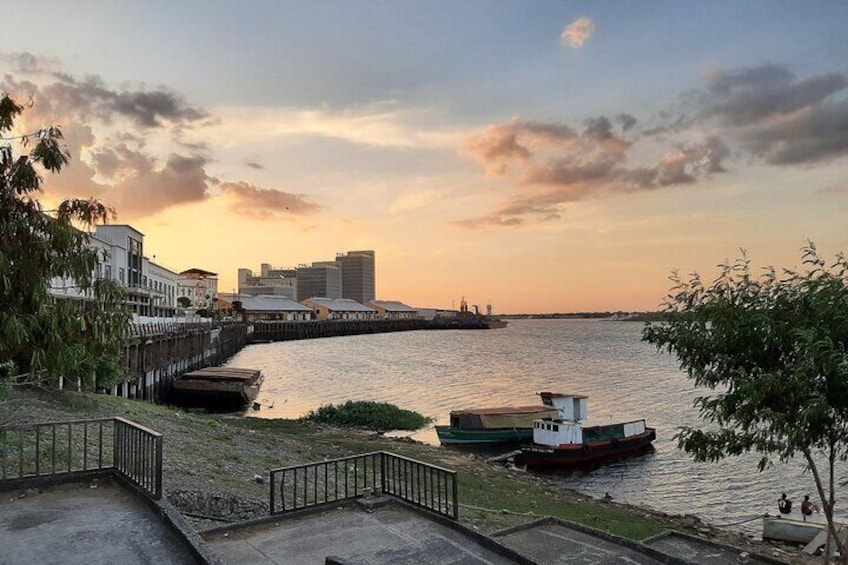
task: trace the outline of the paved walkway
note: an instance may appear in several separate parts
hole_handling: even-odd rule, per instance
[[[176,538],[155,513],[134,497],[117,486],[106,483],[94,488],[84,484],[50,488],[47,492],[28,491],[26,497],[16,497],[21,493],[11,492],[0,493],[0,565],[38,564],[87,565],[158,565],[167,564],[186,565],[196,563],[185,546]]]
[[[243,565],[322,565],[326,556],[340,557],[352,565],[408,565],[426,563],[444,565],[507,564],[516,562],[483,546],[452,529],[426,519],[415,512],[393,505],[387,505],[368,512],[354,506],[339,508],[303,517],[235,531],[225,536],[219,534],[207,540],[224,562]]]
[[[620,545],[577,531],[556,523],[547,523],[515,531],[496,537],[496,540],[539,563],[546,565],[606,565],[619,564],[661,565],[662,562],[636,550]]]

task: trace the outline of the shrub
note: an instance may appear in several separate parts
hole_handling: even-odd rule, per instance
[[[394,430],[405,430],[412,431],[420,429],[432,422],[432,419],[413,411],[402,409],[392,404],[367,401],[348,401],[339,405],[325,405],[309,412],[302,420],[317,423],[326,424],[339,427],[367,429],[382,432]]]

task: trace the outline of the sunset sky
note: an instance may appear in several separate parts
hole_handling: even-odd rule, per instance
[[[377,296],[421,307],[449,307],[463,298],[502,313],[656,309],[668,289],[672,269],[712,276],[717,263],[745,248],[756,265],[794,266],[808,238],[827,256],[848,248],[848,1],[742,2],[393,1],[284,2],[17,2],[0,36],[1,89],[21,101],[33,97],[22,127],[28,131],[53,123],[61,125],[73,163],[59,176],[47,179],[45,200],[95,196],[118,210],[117,223],[130,223],[145,234],[145,253],[175,271],[196,267],[218,272],[222,293],[235,289],[237,267],[257,268],[264,262],[283,267],[333,258],[336,252],[374,248],[377,258]]]

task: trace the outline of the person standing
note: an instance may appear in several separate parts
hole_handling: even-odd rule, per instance
[[[805,495],[804,500],[801,505],[801,512],[803,516],[805,522],[808,516],[812,515],[813,511],[819,514],[820,510],[812,501],[809,500],[809,495]]]

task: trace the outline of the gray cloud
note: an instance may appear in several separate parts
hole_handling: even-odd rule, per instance
[[[307,215],[321,210],[323,207],[305,200],[304,195],[288,193],[272,189],[264,189],[245,181],[239,182],[224,182],[219,185],[224,194],[230,196],[234,201],[233,210],[242,215],[259,219],[268,220],[297,215]]]
[[[199,121],[208,116],[204,110],[190,105],[179,95],[167,89],[147,90],[143,89],[118,91],[108,88],[98,76],[90,76],[81,81],[67,75],[57,75],[58,81],[43,87],[44,98],[50,101],[57,113],[69,116],[78,116],[84,119],[96,118],[110,124],[117,116],[129,119],[141,128],[152,128],[161,127],[167,123],[176,125]]]
[[[162,164],[145,149],[144,129],[115,130],[110,134],[109,143],[97,143],[94,128],[103,123],[111,124],[117,116],[129,118],[135,126],[159,127],[162,121],[179,124],[199,118],[202,113],[179,101],[179,97],[162,91],[144,92],[118,92],[107,89],[96,77],[80,82],[68,76],[42,86],[27,80],[17,81],[7,74],[0,87],[17,98],[32,98],[33,104],[23,116],[30,129],[58,123],[62,126],[65,146],[71,159],[60,175],[51,175],[45,178],[45,189],[52,195],[60,197],[98,197],[116,209],[122,218],[136,218],[153,214],[173,206],[202,201],[208,197],[207,158],[196,155],[169,154]],[[82,158],[86,152],[90,158],[88,162]]]
[[[615,116],[615,120],[621,125],[624,132],[628,131],[636,125],[637,119],[633,116],[629,114],[625,113],[621,113]]]
[[[831,95],[848,87],[848,77],[840,73],[831,73],[800,80],[785,68],[777,65],[764,65],[759,67],[714,72],[708,77],[707,88],[692,94],[700,117],[717,117],[726,125],[737,127],[757,123],[772,116],[784,115],[819,104]]]
[[[465,227],[518,225],[530,218],[540,220],[557,218],[563,203],[678,185],[691,185],[706,176],[727,172],[724,164],[733,154],[746,155],[753,161],[773,165],[809,165],[848,155],[848,74],[826,73],[801,79],[779,64],[712,72],[702,88],[685,93],[674,107],[660,112],[648,123],[638,127],[636,118],[626,113],[585,119],[582,132],[559,122],[524,122],[518,118],[503,124],[488,126],[485,131],[468,138],[459,152],[480,162],[489,177],[511,180],[525,191],[481,217],[455,222]],[[655,148],[668,144],[668,149],[654,163],[632,163],[635,155],[645,155],[645,151],[634,152],[634,147]]]
[[[725,136],[737,139],[741,148],[755,158],[777,165],[812,164],[848,154],[848,101],[844,95],[848,90],[848,76],[844,73],[828,73],[801,79],[784,67],[772,64],[758,67],[713,72],[708,78],[706,88],[686,94],[685,103],[691,107],[695,124],[707,126],[714,123],[721,128]]]
[[[266,167],[263,164],[255,160],[245,160],[245,165],[253,169],[262,170]]]
[[[59,63],[58,59],[49,57],[38,56],[28,52],[16,52],[14,53],[0,53],[0,61],[9,67],[12,72],[25,73],[34,73],[51,72]]]

